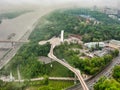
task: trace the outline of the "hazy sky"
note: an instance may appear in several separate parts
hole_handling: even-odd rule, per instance
[[[57,3],[55,4],[60,3],[64,3],[73,2],[77,2],[77,5],[79,3],[80,4],[88,6],[86,5],[92,5],[105,6],[116,6],[114,7],[118,6],[118,2],[120,2],[120,0],[0,0],[0,3],[6,3],[19,4],[27,3],[31,4],[29,3],[38,4],[53,4]]]

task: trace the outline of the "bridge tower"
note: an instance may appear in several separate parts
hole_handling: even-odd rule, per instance
[[[74,79],[74,86],[77,82],[77,76],[75,74]]]

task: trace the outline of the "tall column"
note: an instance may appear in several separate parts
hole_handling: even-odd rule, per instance
[[[61,33],[61,42],[64,42],[64,30],[62,30]]]

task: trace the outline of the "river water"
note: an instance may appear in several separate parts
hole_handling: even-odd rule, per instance
[[[2,20],[2,23],[0,25],[0,40],[8,40],[9,36],[14,33],[14,36],[11,37],[10,40],[18,41],[28,30],[29,32],[29,30],[32,26],[39,18],[41,16],[41,12],[39,11],[34,11],[32,12],[26,13],[19,16],[15,18],[11,19],[6,19]],[[11,48],[12,46],[12,44],[10,43],[1,43],[0,41],[0,48]],[[6,50],[0,49],[0,59],[6,52]]]

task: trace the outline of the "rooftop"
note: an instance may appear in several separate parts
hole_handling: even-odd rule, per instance
[[[120,46],[120,41],[116,40],[112,39],[114,40],[110,40],[110,43],[113,44]]]

